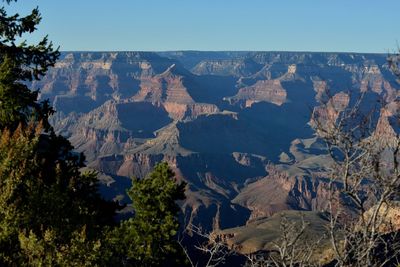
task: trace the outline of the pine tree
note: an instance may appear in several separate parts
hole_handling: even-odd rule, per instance
[[[21,123],[25,124],[32,120],[42,120],[47,128],[47,118],[54,112],[47,101],[37,101],[38,95],[38,91],[31,91],[27,86],[26,82],[38,79],[45,74],[49,67],[53,66],[60,54],[58,49],[54,50],[53,45],[46,36],[37,45],[28,45],[26,41],[16,44],[17,39],[24,38],[24,35],[32,33],[36,30],[36,26],[40,23],[41,18],[38,8],[34,9],[28,16],[21,17],[17,14],[8,16],[5,7],[0,8],[0,130],[6,127],[14,129]],[[7,3],[12,2],[8,0]]]
[[[47,101],[38,101],[38,91],[32,91],[27,87],[28,82],[41,77],[55,62],[59,54],[48,41],[46,37],[36,45],[29,45],[25,42],[16,45],[17,39],[34,32],[41,18],[38,9],[34,9],[28,16],[21,17],[17,14],[8,16],[4,6],[0,11],[0,266],[44,266],[70,265],[74,262],[78,265],[92,265],[100,262],[100,255],[95,254],[99,249],[104,228],[113,224],[113,217],[117,206],[113,203],[103,200],[98,193],[96,172],[81,174],[80,169],[83,165],[84,157],[73,152],[71,144],[64,137],[56,135],[48,123],[48,117],[54,112]]]
[[[70,145],[64,138],[53,135],[43,135],[43,126],[30,124],[26,127],[20,126],[13,132],[3,129],[0,138],[0,266],[25,265],[34,266],[47,263],[51,266],[57,266],[68,258],[74,261],[81,260],[78,265],[88,262],[92,265],[97,262],[101,262],[101,255],[96,253],[99,249],[105,226],[112,226],[116,205],[102,199],[98,193],[96,172],[82,174],[79,170],[84,160],[78,155],[72,153]],[[78,245],[80,249],[73,250]]]
[[[175,201],[184,198],[184,184],[177,184],[173,178],[173,174],[166,164],[158,165],[150,176],[142,180],[134,179],[132,188],[129,192],[135,211],[134,217],[118,225],[114,220],[114,214],[119,207],[116,203],[106,201],[99,195],[97,175],[93,172],[81,173],[80,169],[84,166],[84,156],[73,152],[73,148],[67,139],[54,133],[47,119],[54,112],[49,102],[38,100],[39,91],[32,91],[27,87],[27,83],[44,75],[49,67],[53,66],[59,54],[46,37],[36,45],[28,45],[25,41],[17,45],[16,40],[35,31],[41,18],[38,9],[34,9],[28,16],[21,17],[17,14],[8,16],[4,7],[0,11],[0,266],[157,266],[164,265],[168,262],[179,262],[183,257],[175,238],[179,227],[177,215],[180,210]],[[5,0],[8,5],[13,0]]]
[[[185,265],[185,257],[182,250],[177,241],[177,235],[179,228],[178,216],[180,209],[176,202],[185,198],[184,191],[186,184],[183,182],[178,184],[174,178],[174,174],[166,163],[161,163],[155,166],[155,170],[142,180],[134,178],[128,194],[132,200],[135,213],[134,217],[121,223],[120,227],[115,229],[112,233],[111,242],[117,250],[117,254],[127,259],[128,266],[166,266],[170,264],[179,264],[179,266]]]

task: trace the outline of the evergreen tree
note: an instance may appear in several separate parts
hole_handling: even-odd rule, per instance
[[[54,112],[47,101],[38,102],[38,91],[31,91],[26,84],[32,80],[39,79],[56,60],[59,54],[48,41],[46,37],[36,45],[29,45],[25,42],[16,45],[16,40],[35,31],[41,18],[37,8],[23,18],[17,14],[9,16],[4,6],[0,10],[0,266],[41,266],[71,265],[74,261],[78,265],[99,263],[100,256],[96,257],[104,227],[113,224],[113,218],[117,205],[102,199],[97,190],[98,183],[95,173],[82,174],[79,170],[83,165],[84,157],[72,152],[72,147],[68,141],[61,136],[56,135],[48,123],[48,117]]]
[[[49,67],[54,65],[59,55],[58,49],[54,50],[51,42],[45,36],[37,45],[28,45],[26,41],[16,44],[17,39],[24,38],[24,34],[30,34],[36,30],[36,26],[40,23],[41,18],[38,8],[34,9],[29,15],[22,17],[17,14],[8,16],[4,5],[0,10],[0,129],[7,128],[15,129],[21,123],[26,123],[31,120],[42,120],[47,128],[47,118],[54,112],[47,101],[37,101],[38,95],[38,91],[31,91],[27,86],[26,82],[38,79],[45,74]],[[12,2],[8,0],[7,3]]]
[[[48,117],[54,112],[48,101],[38,101],[38,91],[31,91],[26,84],[44,75],[49,67],[53,66],[60,53],[48,41],[46,37],[36,45],[28,45],[25,41],[17,45],[16,40],[35,31],[41,18],[38,9],[34,9],[28,16],[21,17],[17,14],[8,16],[4,7],[0,9],[0,266],[119,266],[123,265],[146,266],[157,266],[164,265],[168,262],[178,262],[183,257],[175,239],[179,226],[177,217],[179,209],[175,201],[184,198],[184,184],[176,184],[173,173],[166,164],[158,165],[150,176],[142,180],[134,179],[132,188],[129,192],[135,211],[134,217],[117,225],[114,221],[114,215],[119,206],[112,202],[105,201],[98,193],[98,181],[95,172],[81,173],[80,169],[84,166],[84,156],[73,152],[73,147],[64,137],[56,135],[48,122]],[[7,4],[13,1],[6,0]]]
[[[72,153],[68,141],[59,136],[42,134],[43,130],[41,124],[30,124],[26,127],[20,126],[13,132],[4,129],[1,134],[0,145],[0,266],[26,265],[36,265],[32,261],[43,264],[47,262],[49,266],[58,265],[58,261],[72,253],[72,247],[77,246],[83,238],[86,242],[86,254],[82,254],[84,250],[78,251],[82,257],[82,263],[88,260],[86,256],[93,255],[96,249],[96,243],[101,240],[103,227],[112,224],[115,208],[115,204],[104,201],[97,192],[97,179],[95,173],[80,174],[79,169],[82,165],[82,158]],[[75,254],[74,260],[80,258]]]
[[[182,250],[177,241],[177,235],[179,228],[178,216],[180,209],[176,202],[185,198],[184,191],[186,184],[183,182],[179,184],[175,181],[173,173],[166,163],[161,163],[155,166],[155,170],[142,180],[134,178],[132,186],[128,193],[132,200],[135,213],[134,217],[121,223],[120,227],[115,229],[112,233],[111,242],[119,255],[123,258],[126,258],[128,266],[167,266],[173,264],[178,264],[182,267],[185,263],[185,257]]]

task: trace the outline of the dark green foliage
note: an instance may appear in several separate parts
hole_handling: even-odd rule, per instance
[[[50,134],[43,135],[41,125],[30,124],[26,127],[20,126],[13,132],[4,129],[0,135],[0,266],[107,266],[111,265],[142,266],[162,266],[168,263],[178,263],[183,266],[185,258],[176,238],[179,227],[178,216],[180,210],[176,201],[184,198],[185,183],[176,183],[173,173],[166,163],[159,164],[149,176],[142,180],[134,179],[129,195],[133,201],[136,216],[117,225],[113,224],[113,216],[117,206],[113,203],[104,201],[97,192],[97,179],[95,173],[81,173],[79,169],[83,160],[81,156],[72,154],[70,144],[64,138]]]
[[[117,254],[127,258],[127,265],[134,266],[164,266],[173,262],[180,265],[184,265],[184,259],[183,252],[176,239],[179,227],[178,216],[180,209],[176,202],[185,198],[184,191],[186,184],[184,183],[177,184],[174,178],[174,174],[165,162],[157,165],[152,173],[148,176],[141,180],[134,178],[132,187],[128,193],[133,202],[135,213],[135,217],[121,223],[120,227],[114,230],[111,234],[111,242],[117,250]]]
[[[0,147],[0,266],[7,265],[45,262],[52,261],[52,265],[58,265],[58,261],[72,253],[72,247],[77,246],[82,239],[86,240],[84,244],[90,252],[89,256],[95,249],[95,245],[101,237],[101,230],[107,225],[111,225],[116,206],[112,203],[104,201],[97,192],[97,179],[95,173],[80,174],[79,169],[82,165],[82,159],[78,156],[72,154],[70,145],[64,138],[53,135],[43,135],[41,125],[31,124],[27,127],[20,126],[12,133],[6,129],[1,132]],[[37,258],[31,259],[35,253]],[[63,255],[59,260],[57,255]],[[85,257],[82,262],[88,261]]]
[[[41,18],[38,9],[34,9],[29,16],[23,17],[16,15],[8,16],[3,6],[0,10],[0,266],[155,266],[164,265],[168,262],[179,262],[182,256],[176,237],[179,226],[177,217],[180,210],[175,201],[184,198],[184,184],[176,184],[173,173],[166,164],[159,164],[150,176],[142,180],[134,179],[132,188],[129,192],[135,211],[135,217],[117,225],[114,221],[114,215],[119,206],[113,202],[106,201],[99,195],[97,174],[93,172],[81,173],[80,169],[84,166],[84,157],[73,152],[73,147],[64,137],[56,135],[48,122],[48,117],[54,112],[48,101],[38,102],[38,91],[31,91],[27,86],[27,82],[40,78],[55,62],[59,54],[45,38],[36,45],[27,45],[25,41],[18,45],[14,43],[25,34],[34,32]],[[8,4],[13,1],[5,0]]]
[[[75,265],[79,266],[100,264],[100,254],[101,240],[105,226],[113,225],[113,217],[117,206],[113,203],[103,200],[98,193],[96,172],[82,174],[79,170],[83,165],[84,159],[82,155],[73,154],[69,141],[55,134],[48,123],[48,117],[53,111],[48,101],[38,102],[38,91],[30,91],[26,82],[38,79],[54,64],[59,54],[45,38],[36,45],[27,45],[25,41],[17,45],[14,43],[25,34],[34,32],[41,18],[38,9],[34,9],[29,16],[21,17],[17,14],[8,17],[4,7],[0,9],[0,266],[66,266]]]
[[[36,30],[36,26],[40,23],[41,18],[38,8],[34,9],[28,16],[21,17],[17,14],[9,16],[3,6],[0,10],[0,128],[8,128],[15,129],[21,123],[26,123],[31,120],[43,120],[47,129],[47,117],[53,112],[47,101],[41,102],[37,101],[38,95],[38,91],[31,91],[24,82],[38,79],[45,74],[49,67],[54,65],[59,55],[58,50],[54,50],[51,42],[45,37],[37,45],[29,45],[24,41],[17,45],[16,40],[23,37],[26,33],[31,33]]]

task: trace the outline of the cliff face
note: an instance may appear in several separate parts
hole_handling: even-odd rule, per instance
[[[182,205],[187,222],[201,224],[207,228],[226,228],[245,224],[248,220],[271,215],[287,209],[322,211],[326,205],[326,180],[319,174],[329,163],[329,157],[310,126],[316,117],[321,118],[327,128],[337,118],[340,111],[351,105],[360,94],[365,94],[370,104],[380,98],[383,106],[377,113],[375,136],[391,136],[398,131],[393,122],[398,113],[398,86],[386,63],[385,55],[336,53],[250,52],[178,52],[161,53],[139,52],[89,52],[63,53],[59,61],[40,82],[33,82],[33,88],[41,88],[41,99],[50,98],[58,112],[51,120],[57,131],[67,136],[78,151],[86,153],[89,167],[100,172],[107,182],[102,191],[106,196],[126,201],[125,191],[131,176],[143,177],[160,161],[167,161],[180,179],[189,183],[186,201]]]
[[[231,104],[236,103],[242,101],[245,107],[251,107],[252,104],[259,102],[269,102],[279,106],[283,104],[286,99],[287,93],[281,84],[279,80],[265,80],[263,81],[257,81],[254,85],[247,87],[241,88],[238,93],[238,94],[230,98],[226,98]]]

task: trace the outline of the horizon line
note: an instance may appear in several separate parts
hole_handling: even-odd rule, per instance
[[[335,54],[339,54],[337,53],[346,54],[361,54],[390,55],[398,53],[396,52],[365,52],[343,51],[322,51],[300,50],[200,50],[193,49],[163,50],[100,50],[94,49],[96,50],[59,50],[60,52],[65,53],[93,52],[102,53],[106,53],[115,52],[119,53],[124,52],[133,52],[156,53],[161,53],[184,52],[212,52],[216,53],[221,52],[247,53],[255,52],[256,53],[312,53]]]

